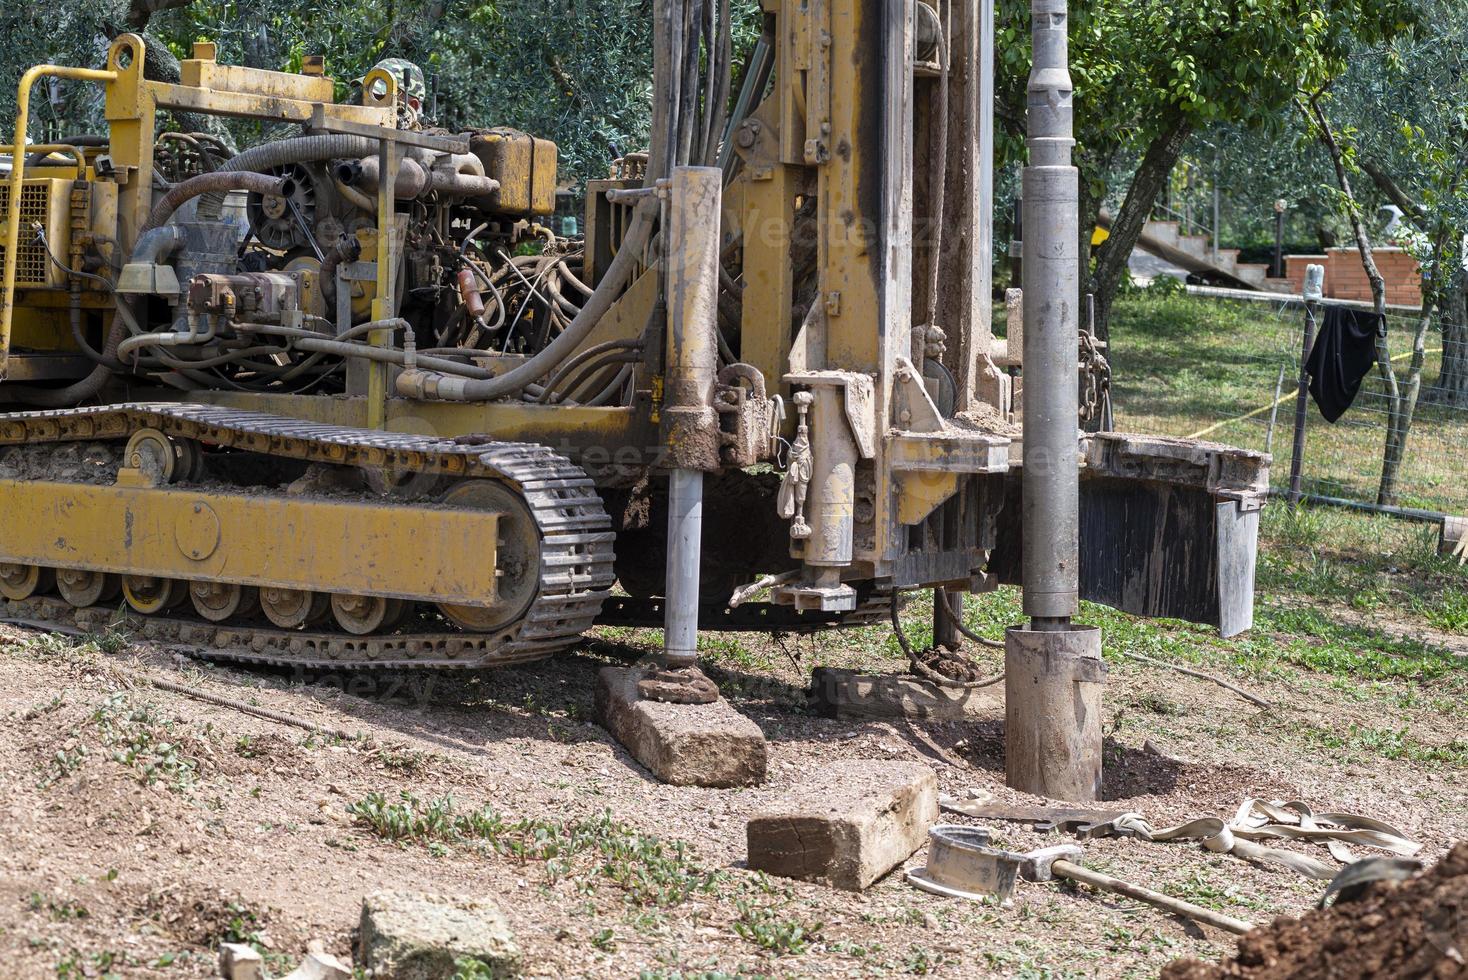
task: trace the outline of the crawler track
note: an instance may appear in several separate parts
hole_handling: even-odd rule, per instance
[[[520,618],[498,631],[364,636],[256,628],[247,623],[219,625],[161,616],[135,616],[144,634],[202,646],[210,659],[317,668],[481,667],[534,660],[562,650],[593,624],[614,580],[611,524],[590,478],[575,465],[543,446],[472,439],[456,440],[311,423],[283,417],[203,405],[164,403],[128,403],[109,406],[0,415],[0,446],[126,439],[141,428],[155,429],[172,437],[292,459],[370,469],[496,480],[517,492],[528,506],[541,537],[538,593]],[[9,618],[63,623],[66,617],[112,615],[113,608],[76,610],[60,600],[39,596],[7,604]]]

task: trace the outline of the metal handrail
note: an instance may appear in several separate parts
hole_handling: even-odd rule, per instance
[[[54,153],[64,153],[72,157],[77,171],[77,179],[85,179],[86,165],[84,151],[80,148],[71,144],[54,143],[50,144],[31,144],[19,147],[19,152],[15,145],[7,144],[0,144],[0,156],[9,155],[12,159],[12,168],[14,159],[18,152],[26,155],[37,154],[44,156]]]
[[[112,82],[118,78],[117,71],[52,65],[38,65],[27,70],[21,77],[18,88],[16,107],[15,137],[11,145],[11,170],[8,181],[9,197],[4,240],[7,244],[0,276],[0,381],[5,378],[8,368],[14,301],[14,292],[20,231],[20,202],[25,166],[25,152],[15,152],[15,147],[24,147],[28,126],[30,91],[36,81],[46,76],[81,81]]]
[[[1164,204],[1158,202],[1153,205],[1153,213],[1161,212],[1180,222],[1187,220],[1194,228],[1199,229],[1208,236],[1212,236],[1213,232],[1212,228],[1193,217],[1182,213]]]

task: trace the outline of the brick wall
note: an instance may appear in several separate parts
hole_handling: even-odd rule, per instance
[[[1320,264],[1325,266],[1324,295],[1329,298],[1371,302],[1372,298],[1370,286],[1357,249],[1353,247],[1330,248],[1325,255],[1286,255],[1286,277],[1303,285],[1306,264]],[[1383,246],[1373,249],[1375,261],[1386,285],[1386,303],[1416,306],[1421,304],[1419,263],[1401,248]]]

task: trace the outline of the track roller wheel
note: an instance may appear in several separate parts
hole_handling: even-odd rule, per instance
[[[176,476],[177,481],[196,482],[203,479],[206,474],[205,459],[202,445],[194,439],[175,438],[174,441],[179,460],[178,472]]]
[[[179,605],[189,597],[188,583],[183,581],[153,576],[130,575],[122,577],[121,584],[123,596],[129,607],[141,614],[150,615],[165,612]]]
[[[55,586],[55,577],[52,569],[40,566],[10,563],[0,563],[0,596],[13,601],[25,600],[35,594],[49,592]]]
[[[331,597],[331,608],[338,625],[347,632],[356,635],[366,635],[382,629],[391,629],[404,614],[405,602],[395,598],[336,594]]]
[[[320,622],[329,614],[331,608],[330,597],[326,594],[302,590],[267,587],[259,590],[260,603],[263,614],[276,627],[289,630]]]
[[[212,622],[223,622],[233,617],[247,616],[259,608],[258,594],[255,587],[215,581],[197,581],[190,584],[189,591],[194,609],[203,618]]]
[[[539,589],[541,543],[535,517],[522,497],[510,487],[492,480],[472,479],[458,484],[442,497],[442,503],[465,508],[495,511],[502,515],[499,522],[496,563],[498,570],[496,604],[488,607],[440,603],[437,608],[449,620],[464,629],[476,632],[490,632],[513,623],[533,602]]]
[[[117,576],[101,572],[78,569],[59,569],[56,574],[56,585],[63,599],[74,607],[83,608],[112,600],[119,594],[119,584]]]

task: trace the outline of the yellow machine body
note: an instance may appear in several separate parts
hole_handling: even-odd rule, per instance
[[[717,476],[740,532],[706,543],[706,581],[722,588],[776,572],[768,629],[840,624],[907,588],[990,589],[1009,576],[1005,527],[1018,527],[1012,378],[994,363],[984,201],[973,164],[984,92],[964,37],[953,40],[947,217],[941,254],[915,242],[915,200],[931,207],[932,64],[914,54],[914,1],[763,0],[772,79],[730,130],[731,163],[712,211],[682,225],[689,248],[736,256],[736,288],[717,277],[718,378],[696,374],[671,325],[691,280],[680,255],[619,254],[646,192],[676,203],[688,180],[642,190],[641,160],[623,160],[607,180],[589,182],[579,278],[559,253],[511,255],[511,243],[550,234],[531,219],[555,211],[556,144],[509,128],[446,136],[402,126],[393,75],[369,73],[362,104],[335,103],[331,78],[218,64],[213,44],[197,44],[177,84],[147,80],[141,38],[118,37],[102,69],[35,68],[22,79],[16,142],[24,142],[29,85],[46,75],[99,83],[109,130],[105,168],[93,149],[61,146],[31,175],[19,151],[0,190],[0,403],[39,380],[82,384],[95,367],[84,351],[134,329],[110,290],[151,224],[163,110],[297,124],[313,136],[373,143],[314,172],[313,196],[293,195],[304,173],[285,166],[263,175],[279,184],[248,199],[252,236],[269,227],[288,247],[252,247],[266,269],[198,273],[134,303],[143,336],[123,337],[125,356],[147,351],[156,368],[86,395],[118,413],[0,418],[0,445],[27,449],[84,440],[129,441],[111,483],[0,478],[0,582],[27,596],[27,569],[77,569],[108,576],[229,583],[230,587],[436,603],[453,622],[487,632],[516,629],[504,656],[552,652],[592,622],[610,593],[614,541],[619,576],[660,584],[659,482],[675,467]],[[1110,600],[1136,611],[1247,625],[1248,600],[1218,573],[1221,549],[1252,546],[1268,458],[1226,449],[1096,435],[1086,455],[1086,479],[1147,481],[1153,497],[1190,493],[1184,531],[1206,541],[1183,589],[1091,583]],[[510,328],[472,319],[476,303],[516,287],[548,346],[618,260],[635,268],[562,365],[510,398],[455,400],[455,391],[513,373],[539,350],[510,351]],[[277,467],[272,479],[299,488],[202,489],[188,475],[200,452],[223,472],[245,456]],[[247,347],[255,370],[284,380],[252,391],[169,352],[216,342],[225,361]],[[1093,523],[1096,555],[1115,545],[1155,560],[1188,535],[1158,520],[1111,542]],[[505,237],[479,266],[421,244],[472,224]],[[354,345],[330,396],[291,376],[333,356],[331,343]],[[128,266],[139,282],[162,282],[198,248]],[[514,623],[493,619],[513,580],[535,597]],[[612,397],[558,398],[557,383],[593,393],[606,377]],[[774,482],[805,509],[776,516]],[[360,471],[347,500],[332,482],[342,469]],[[416,337],[401,327],[408,301],[421,304]],[[477,343],[469,352],[442,339],[451,328]],[[1093,512],[1114,516],[1117,496],[1107,491]],[[408,232],[421,209],[443,215]],[[947,285],[930,296],[934,261]],[[574,366],[607,367],[583,381]]]

